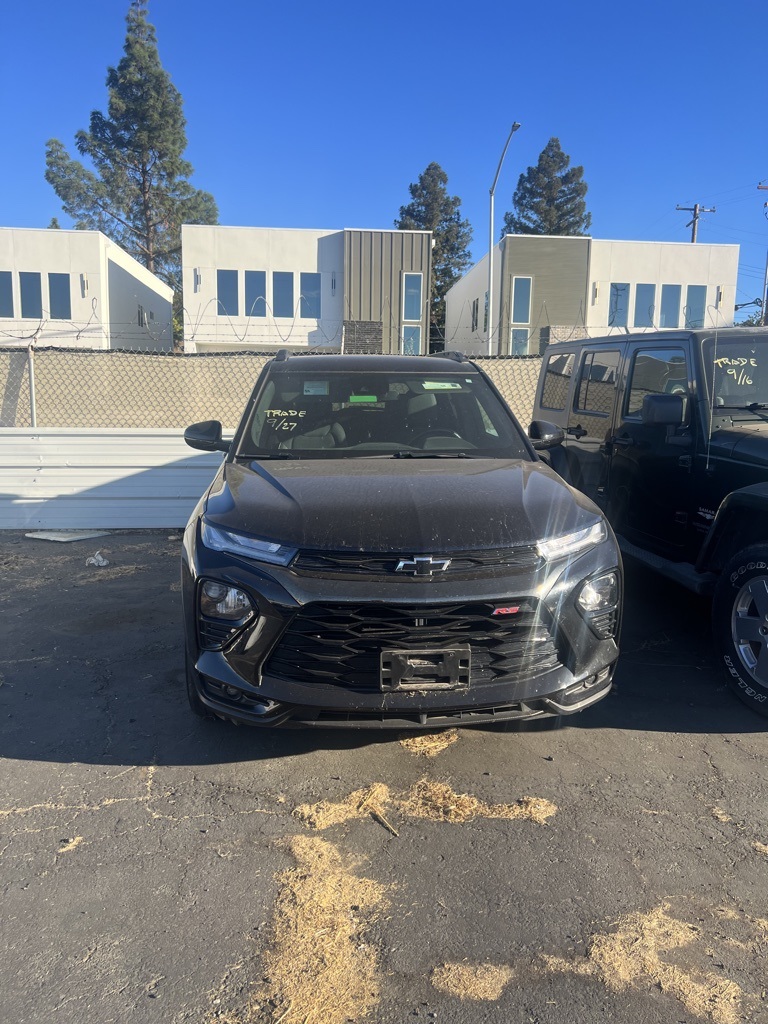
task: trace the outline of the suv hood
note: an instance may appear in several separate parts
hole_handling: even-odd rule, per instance
[[[768,422],[762,421],[755,423],[741,424],[737,427],[727,428],[715,431],[712,436],[711,443],[711,450],[717,450],[722,457],[731,458],[747,463],[768,466]]]
[[[600,511],[584,495],[568,486],[544,463],[513,460],[410,460],[361,458],[353,460],[299,460],[288,462],[224,463],[207,496],[205,519],[228,530],[246,533],[302,549],[418,552],[480,550],[530,544],[543,537],[569,533],[593,524]]]

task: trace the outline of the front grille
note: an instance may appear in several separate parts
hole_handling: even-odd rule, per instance
[[[326,604],[309,604],[298,613],[288,627],[265,667],[265,675],[306,684],[325,683],[360,692],[380,692],[380,656],[382,650],[417,650],[454,647],[468,644],[471,649],[471,685],[482,685],[500,680],[511,681],[538,675],[558,667],[559,661],[548,611],[535,600],[504,598],[503,606],[516,605],[519,609],[514,616],[493,616],[500,603],[482,602],[429,606]]]
[[[291,566],[294,571],[319,576],[371,577],[396,575],[400,577],[407,574],[396,573],[398,562],[412,558],[415,552],[407,551],[400,553],[333,552],[307,550],[300,553]],[[435,579],[461,574],[469,578],[534,570],[541,562],[541,558],[535,548],[530,546],[484,551],[469,551],[453,553],[432,552],[433,557],[451,559],[447,569],[433,574]]]

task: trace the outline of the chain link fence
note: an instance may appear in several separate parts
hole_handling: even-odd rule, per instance
[[[141,353],[110,350],[94,351],[48,348],[0,348],[0,427],[129,428],[183,428],[192,423],[209,419],[220,420],[226,430],[235,429],[262,367],[275,353],[246,352],[207,354]],[[478,357],[474,360],[486,371],[525,429],[530,419],[541,360],[539,356],[525,357]]]

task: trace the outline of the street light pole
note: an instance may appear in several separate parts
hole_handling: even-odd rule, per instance
[[[522,126],[518,122],[514,122],[512,126],[503,149],[492,185],[490,189],[490,214],[488,287],[487,298],[488,303],[487,322],[487,333],[488,355],[492,355],[492,342],[493,330],[492,326],[493,314],[493,260],[494,238],[494,205],[495,191],[505,156],[513,134]],[[499,344],[500,342],[500,329],[499,331]]]

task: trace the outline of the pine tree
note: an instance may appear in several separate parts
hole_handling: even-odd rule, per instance
[[[419,177],[418,182],[408,185],[412,201],[405,206],[401,206],[399,217],[394,223],[396,228],[403,230],[430,230],[434,240],[430,305],[430,340],[443,340],[445,325],[445,294],[470,266],[471,256],[468,248],[472,239],[472,230],[468,221],[461,219],[460,211],[461,199],[447,194],[448,177],[439,164],[432,162]]]
[[[536,167],[530,166],[525,173],[520,175],[513,199],[514,211],[505,213],[502,234],[563,235],[581,235],[587,232],[591,224],[591,214],[587,213],[585,198],[588,188],[583,179],[583,166],[569,168],[570,158],[562,151],[558,137],[552,137],[540,155]]]
[[[92,170],[70,157],[60,140],[50,139],[46,147],[46,179],[60,198],[64,210],[75,222],[75,228],[102,230],[151,271],[174,287],[180,287],[181,223],[216,224],[218,215],[215,201],[209,193],[195,189],[188,181],[193,166],[182,158],[187,143],[181,97],[160,62],[154,28],[147,20],[146,0],[132,0],[128,13],[124,55],[116,67],[107,68],[108,114],[92,111],[89,130],[76,133],[77,152],[90,160]]]

